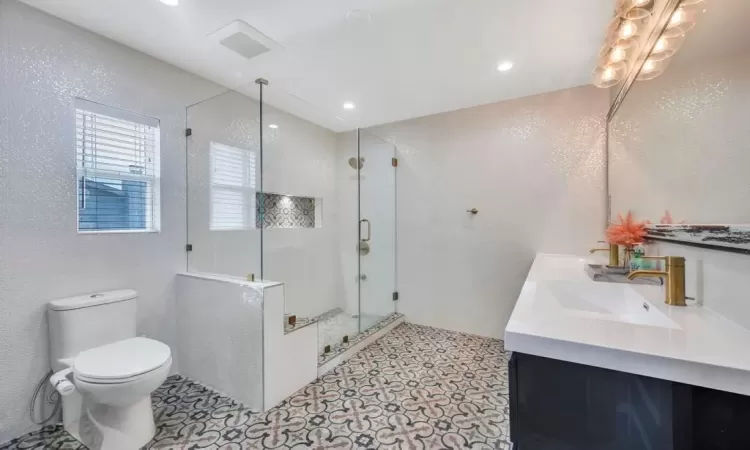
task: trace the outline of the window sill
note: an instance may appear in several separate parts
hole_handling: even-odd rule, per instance
[[[89,231],[85,230],[78,230],[77,234],[82,235],[112,234],[156,234],[160,233],[160,230],[93,230]]]

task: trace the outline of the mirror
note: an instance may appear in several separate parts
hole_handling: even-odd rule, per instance
[[[610,220],[616,219],[618,214],[632,211],[637,219],[650,221],[649,238],[675,241],[714,248],[750,250],[750,0],[681,0],[654,46],[645,50],[635,80],[609,122],[609,174]]]

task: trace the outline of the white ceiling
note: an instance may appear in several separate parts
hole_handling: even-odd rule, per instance
[[[238,88],[256,97],[255,79],[262,76],[271,82],[266,97],[270,104],[337,132],[587,84],[611,14],[615,0],[180,0],[180,6],[169,7],[156,0],[22,0],[28,4],[230,88]],[[248,61],[206,36],[240,18],[283,46]],[[368,11],[372,20],[345,18],[352,9]],[[504,73],[495,70],[498,61],[513,60],[514,69]],[[346,111],[341,107],[346,100],[356,103],[356,110]]]

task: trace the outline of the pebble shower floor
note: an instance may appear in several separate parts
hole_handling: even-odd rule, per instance
[[[147,449],[343,449],[510,449],[508,438],[508,386],[507,366],[509,355],[504,349],[502,341],[411,324],[403,324],[264,414],[259,414],[184,377],[172,376],[152,395],[157,433]],[[51,426],[1,445],[0,450],[41,449],[84,449],[59,426]]]

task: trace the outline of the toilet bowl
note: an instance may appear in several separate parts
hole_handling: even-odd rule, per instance
[[[62,395],[63,423],[65,430],[91,450],[129,450],[142,448],[154,437],[155,427],[150,394],[164,382],[169,373],[172,362],[170,347],[160,342],[142,337],[136,337],[136,307],[137,291],[125,290],[90,294],[50,301],[47,310],[50,339],[50,364],[55,374],[49,379]]]
[[[80,353],[73,362],[73,382],[83,397],[79,427],[79,440],[88,447],[94,449],[137,449],[148,443],[154,437],[155,427],[150,394],[160,386],[168,376],[172,361],[169,347],[161,342],[141,337],[137,337],[94,348]]]

